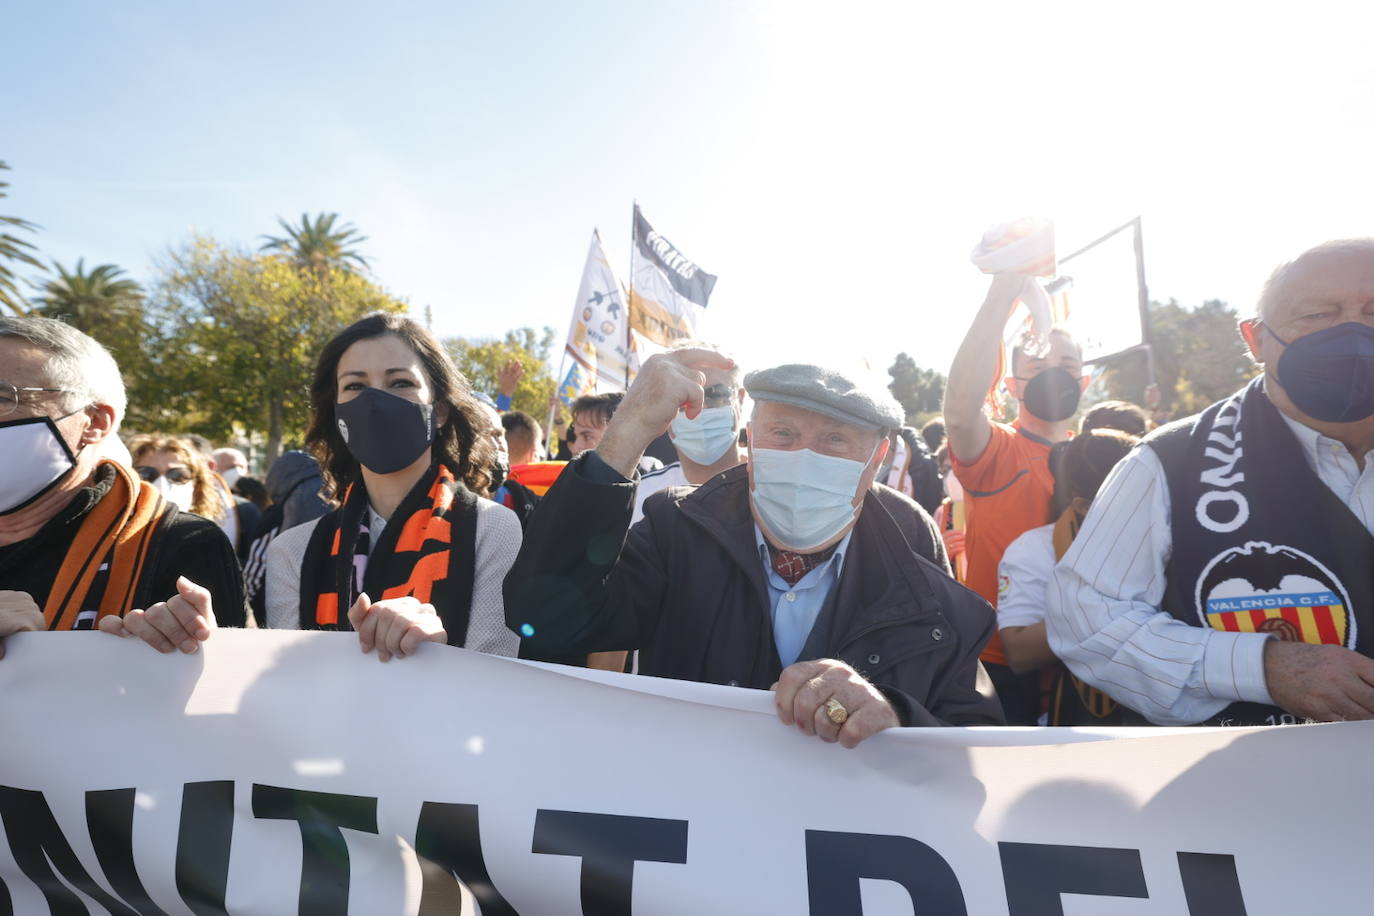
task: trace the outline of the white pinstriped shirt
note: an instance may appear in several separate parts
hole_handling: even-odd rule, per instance
[[[1050,647],[1077,676],[1108,693],[1159,725],[1183,725],[1205,721],[1235,700],[1272,704],[1263,673],[1264,634],[1226,632],[1189,625],[1160,610],[1165,588],[1165,568],[1171,554],[1170,497],[1162,466],[1153,449],[1142,445],[1121,461],[1104,482],[1078,535],[1051,578],[1048,595],[1047,633]],[[1374,452],[1367,456],[1363,472],[1345,446],[1282,414],[1298,441],[1310,467],[1374,534]]]

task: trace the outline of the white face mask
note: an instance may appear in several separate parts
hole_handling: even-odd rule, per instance
[[[675,447],[681,456],[699,465],[709,466],[720,460],[739,440],[734,409],[729,406],[703,408],[695,419],[688,419],[681,410],[671,423],[669,431]]]
[[[7,514],[28,505],[52,489],[76,466],[76,458],[66,444],[52,419],[48,417],[37,417],[0,422],[0,465],[6,469],[0,476],[0,514]]]
[[[859,508],[854,502],[868,462],[822,455],[808,449],[790,450],[754,448],[750,456],[753,480],[750,498],[759,519],[776,542],[788,550],[803,552],[816,548],[837,535],[856,518]]]
[[[241,470],[237,467],[231,467],[220,473],[220,475],[228,487],[232,488],[241,475]]]
[[[194,491],[194,481],[177,484],[173,484],[164,476],[158,476],[151,484],[159,492],[162,497],[182,511],[189,512],[193,501]]]

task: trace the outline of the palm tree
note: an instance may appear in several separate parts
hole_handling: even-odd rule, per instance
[[[289,256],[301,266],[323,274],[330,269],[353,270],[354,264],[367,268],[367,262],[353,247],[368,239],[360,235],[352,224],[344,223],[337,226],[338,213],[322,213],[313,219],[303,212],[299,226],[294,226],[279,217],[278,222],[287,235],[283,237],[267,236],[260,250],[280,252]]]
[[[70,272],[55,261],[53,265],[57,277],[33,284],[39,293],[33,298],[32,314],[62,320],[92,337],[110,349],[117,362],[129,372],[136,365],[141,342],[144,335],[143,312],[143,291],[137,282],[121,276],[124,271],[112,264],[101,264],[87,271],[84,267],[84,259],[80,259]]]
[[[85,330],[109,319],[121,317],[137,309],[143,291],[137,282],[120,276],[125,271],[111,264],[101,264],[86,272],[83,259],[79,259],[74,269],[70,272],[56,262],[52,263],[58,277],[34,284],[40,293],[34,297],[34,313],[46,317],[64,319],[74,326]]]
[[[0,216],[0,310],[7,308],[15,314],[23,314],[25,310],[15,274],[7,262],[15,262],[28,265],[41,270],[45,269],[43,264],[30,252],[36,250],[34,244],[9,233],[11,229],[29,231],[37,230],[37,226],[18,217],[10,216]],[[9,186],[7,182],[0,181],[0,198],[5,197],[4,189]],[[0,170],[8,170],[9,166],[0,159]]]

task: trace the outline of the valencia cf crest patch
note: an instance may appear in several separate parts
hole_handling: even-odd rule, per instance
[[[1248,542],[1242,547],[1232,548],[1215,557],[1204,569],[1197,584],[1196,599],[1200,625],[1224,631],[1270,633],[1282,640],[1354,647],[1356,623],[1350,613],[1348,591],[1329,569],[1307,554],[1292,547],[1261,542]]]

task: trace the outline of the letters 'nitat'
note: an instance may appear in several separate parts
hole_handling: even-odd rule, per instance
[[[86,908],[73,886],[117,916],[165,916],[149,896],[135,866],[132,844],[136,789],[126,788],[85,792],[87,824],[92,846],[112,893],[94,879],[78,859],[42,792],[0,786],[0,818],[18,869],[38,888],[53,913],[84,913]],[[968,912],[958,875],[938,851],[913,837],[809,830],[804,835],[810,916],[862,916],[860,879],[894,881],[910,894],[914,913],[962,916]],[[584,916],[630,916],[635,862],[688,863],[688,820],[539,809],[536,814],[530,854],[581,857],[580,902]],[[343,913],[349,908],[350,862],[343,830],[377,834],[377,798],[252,784],[253,817],[296,821],[301,831],[302,862],[298,899],[283,902],[282,912]],[[1138,849],[1003,842],[998,844],[1009,916],[1063,916],[1061,894],[1138,898],[1149,897]],[[475,897],[484,916],[518,916],[488,872],[481,842],[477,804],[424,802],[412,844],[420,863],[423,882],[419,910],[421,916],[460,912],[460,883]],[[184,785],[175,867],[177,889],[187,907],[199,916],[224,915],[234,817],[234,782],[210,781]],[[1246,916],[1234,859],[1231,855],[1178,852],[1177,860],[1190,916]],[[8,890],[0,883],[0,912],[11,912]]]

